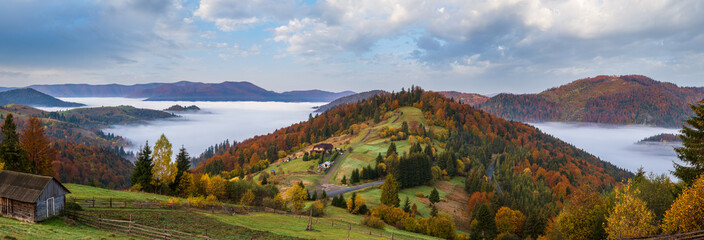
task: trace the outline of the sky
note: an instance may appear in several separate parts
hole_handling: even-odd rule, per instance
[[[428,0],[199,0],[3,0],[0,9],[0,86],[19,87],[34,84],[81,83],[96,84],[116,83],[125,84],[188,81],[205,82],[248,81],[270,90],[279,91],[309,89],[365,91],[375,89],[396,90],[414,85],[431,90],[450,90],[488,94],[502,92],[525,93],[537,92],[583,78],[604,75],[638,74],[684,86],[704,86],[704,1],[696,0]]]

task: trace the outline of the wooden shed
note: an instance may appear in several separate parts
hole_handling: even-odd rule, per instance
[[[0,215],[28,222],[37,222],[45,220],[53,216],[59,215],[63,212],[65,204],[65,195],[71,192],[56,179],[50,176],[44,176],[5,170],[0,172]]]

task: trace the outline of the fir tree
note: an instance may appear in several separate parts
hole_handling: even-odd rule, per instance
[[[428,198],[428,199],[433,205],[438,202],[440,201],[439,193],[436,188],[433,188],[433,189],[430,194]]]
[[[376,158],[376,163],[377,167],[380,163],[383,163],[384,159],[380,153],[379,153],[377,157]]]
[[[410,203],[409,198],[410,197],[406,196],[403,207],[403,210],[408,213],[412,212],[411,211],[411,207]]]
[[[433,206],[432,204],[431,209],[430,215],[433,217],[437,217],[438,213],[438,210],[436,206],[434,204]]]
[[[473,219],[477,221],[475,229],[475,233],[487,239],[493,239],[496,231],[496,227],[494,213],[492,212],[487,204],[482,204],[475,212]]]
[[[175,178],[174,184],[173,185],[177,186],[180,181],[180,180],[184,173],[185,172],[189,170],[191,166],[191,163],[189,155],[186,151],[185,147],[182,145],[176,158],[176,162],[177,172]]]
[[[317,200],[317,194],[318,196],[317,191],[318,190],[314,190],[310,197],[310,200],[313,201]]]
[[[386,154],[385,158],[386,157],[388,158],[390,156],[395,153],[397,155],[398,155],[395,143],[393,142],[392,141],[388,148]]]
[[[21,147],[19,141],[19,135],[16,131],[16,124],[14,123],[12,114],[8,114],[5,119],[4,124],[1,129],[2,138],[2,142],[0,142],[0,161],[5,163],[4,169],[9,170],[23,172],[31,172],[31,166],[27,160],[25,151]]]
[[[341,181],[342,184],[347,184],[347,180],[346,175],[344,175]]]
[[[327,200],[327,196],[328,198],[326,191],[327,190],[323,190],[323,192],[321,194],[321,199],[326,200]]]
[[[144,191],[152,191],[151,182],[152,176],[153,160],[150,153],[152,153],[147,141],[140,152],[138,154],[137,159],[135,163],[135,167],[131,177],[131,182],[132,186],[133,186],[139,183]]]
[[[679,159],[686,163],[686,165],[681,165],[677,163],[674,163],[675,169],[672,173],[684,182],[688,186],[692,184],[697,177],[704,173],[704,99],[696,105],[689,105],[695,114],[690,119],[686,120],[681,131],[680,138],[683,142],[683,146],[675,149]]]

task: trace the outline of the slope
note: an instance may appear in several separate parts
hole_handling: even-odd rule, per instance
[[[65,102],[53,97],[38,91],[30,88],[21,88],[23,89],[18,89],[0,92],[0,105],[15,104],[20,104],[33,106],[46,107],[79,107],[84,105],[79,103]]]
[[[196,175],[207,171],[212,174],[222,173],[228,176],[248,175],[247,179],[256,179],[261,173],[276,170],[276,175],[267,179],[283,190],[301,180],[308,190],[318,189],[322,175],[310,171],[322,160],[305,161],[300,157],[316,143],[325,142],[346,150],[330,180],[331,184],[341,185],[343,176],[350,180],[352,170],[375,171],[381,174],[393,173],[403,186],[402,195],[420,206],[421,214],[428,214],[427,195],[431,186],[441,188],[447,204],[440,209],[454,216],[463,229],[469,229],[466,220],[477,202],[491,204],[494,210],[504,205],[544,219],[555,216],[573,190],[585,186],[595,186],[601,189],[609,189],[632,174],[523,123],[504,120],[467,105],[451,101],[439,94],[418,89],[376,96],[357,103],[340,105],[304,122],[280,129],[270,134],[255,137],[229,147],[223,154],[216,154],[196,168]],[[379,191],[373,188],[361,191],[372,207],[378,204]],[[386,153],[392,143],[396,146],[397,157],[387,157]],[[381,178],[362,178],[361,182],[350,185],[364,184]],[[412,197],[421,191],[424,197]],[[383,159],[379,163],[376,159],[380,153]],[[373,137],[366,137],[371,129]],[[291,162],[282,160],[292,156]]]
[[[647,124],[666,127],[680,127],[682,120],[690,116],[688,105],[696,102],[704,98],[704,88],[679,87],[671,83],[656,81],[645,76],[633,75],[623,76],[600,76],[578,80],[571,83],[536,94],[501,94],[490,99],[480,105],[481,109],[493,114],[504,118],[522,121],[563,121],[590,122],[614,124]]]

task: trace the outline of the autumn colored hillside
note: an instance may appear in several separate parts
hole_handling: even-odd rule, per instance
[[[213,156],[198,165],[195,170],[196,178],[202,174],[221,175],[225,178],[261,178],[260,170],[276,170],[276,176],[267,181],[285,181],[283,185],[291,186],[291,179],[301,180],[310,191],[326,181],[318,175],[288,174],[297,171],[306,171],[299,159],[281,165],[283,159],[292,156],[299,156],[317,142],[330,142],[348,151],[331,179],[329,184],[346,184],[339,179],[349,179],[356,174],[360,180],[376,181],[386,174],[394,173],[404,191],[413,191],[420,186],[442,187],[446,191],[440,195],[463,199],[462,211],[453,213],[456,219],[459,215],[471,216],[474,207],[483,203],[498,202],[540,219],[543,223],[557,214],[564,203],[576,189],[587,185],[606,190],[634,175],[558,139],[542,133],[530,125],[503,119],[474,108],[451,100],[437,93],[415,89],[389,94],[377,95],[360,102],[340,105],[306,121],[280,129],[270,134],[254,137],[239,143],[219,145]],[[378,196],[378,191],[364,192],[361,196]],[[466,181],[448,181],[458,177]],[[463,190],[457,192],[452,189],[458,186]]]
[[[600,76],[578,80],[565,85],[547,90],[537,94],[501,94],[490,99],[480,105],[481,109],[500,117],[522,121],[564,121],[587,122],[614,124],[644,124],[667,127],[680,127],[683,120],[691,115],[688,105],[695,103],[704,97],[704,88],[680,87],[672,83],[660,82],[644,76],[636,75],[626,75],[624,76]]]
[[[132,156],[123,150],[128,143],[122,137],[104,133],[99,128],[116,124],[136,123],[152,119],[173,117],[175,116],[166,112],[135,108],[127,106],[113,107],[84,108],[58,112],[49,112],[23,105],[10,104],[0,107],[0,117],[3,121],[11,114],[17,127],[16,132],[22,132],[27,126],[28,119],[33,116],[38,118],[44,128],[44,133],[48,138],[51,147],[56,154],[56,158],[53,162],[53,175],[62,182],[86,184],[116,188],[125,188],[129,186],[129,178],[134,165],[127,159]]]

